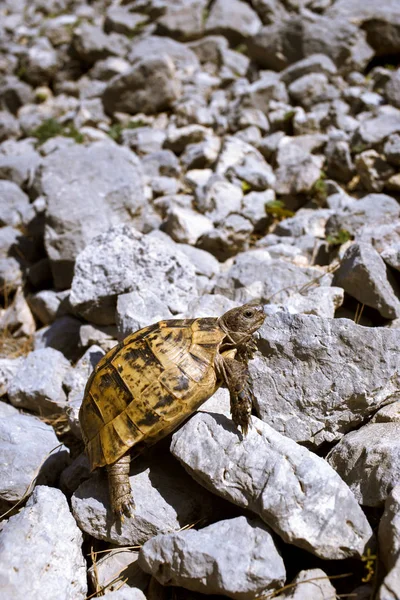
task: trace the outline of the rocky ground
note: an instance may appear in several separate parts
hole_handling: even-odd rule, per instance
[[[8,599],[80,600],[103,596],[112,600],[199,600],[203,598],[324,600],[347,596],[359,600],[399,600],[400,590],[400,0],[121,0],[1,0],[0,5],[0,391],[0,594]],[[82,448],[78,415],[86,379],[103,354],[130,332],[164,318],[214,316],[256,297],[265,303],[267,318],[258,336],[258,351],[250,365],[256,400],[250,433],[243,440],[230,419],[228,391],[222,389],[178,431],[133,462],[131,476],[137,511],[121,525],[110,520],[105,474],[91,473]]]

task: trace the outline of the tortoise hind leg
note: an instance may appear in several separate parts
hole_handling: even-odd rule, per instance
[[[132,496],[132,492],[129,480],[130,461],[130,457],[129,453],[123,456],[111,465],[107,466],[110,500],[112,511],[116,515],[122,520],[124,514],[130,515],[135,506]]]

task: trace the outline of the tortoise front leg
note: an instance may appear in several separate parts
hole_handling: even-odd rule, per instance
[[[230,393],[231,415],[236,426],[240,426],[243,434],[246,435],[251,424],[250,420],[254,396],[252,390],[250,375],[246,363],[238,361],[234,358],[227,357],[223,355],[219,357],[217,368],[225,383]]]
[[[133,500],[131,487],[129,479],[130,463],[130,457],[129,453],[123,456],[111,465],[107,466],[107,470],[109,486],[110,503],[113,513],[119,517],[122,522],[124,513],[130,515],[135,505]]]

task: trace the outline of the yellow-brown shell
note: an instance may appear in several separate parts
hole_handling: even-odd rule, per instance
[[[217,318],[202,318],[190,320],[166,320],[145,328],[129,336],[121,343],[108,352],[100,361],[88,381],[79,415],[83,437],[92,469],[114,463],[132,447],[138,444],[147,446],[152,444],[172,431],[214,393],[218,386],[214,363],[215,356],[225,335],[218,325]]]

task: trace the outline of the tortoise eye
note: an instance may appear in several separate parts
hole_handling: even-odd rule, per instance
[[[247,318],[252,318],[252,317],[254,313],[255,312],[251,310],[247,310],[244,312],[244,316]]]

